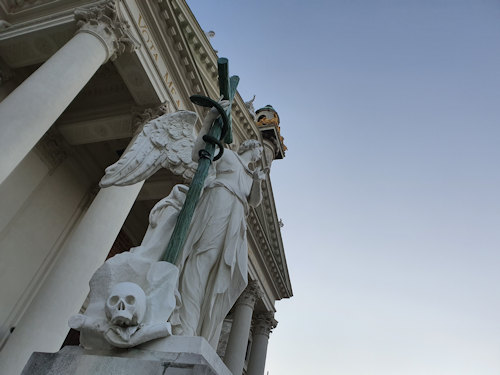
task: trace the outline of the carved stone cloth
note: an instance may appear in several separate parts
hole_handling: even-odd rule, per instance
[[[125,282],[133,282],[140,286],[144,291],[147,297],[147,307],[144,325],[151,325],[160,324],[166,321],[176,305],[175,291],[178,275],[177,267],[167,262],[160,262],[145,258],[133,253],[126,252],[117,255],[105,262],[94,274],[90,282],[89,304],[86,310],[85,315],[96,320],[106,321],[105,305],[111,288],[118,283]],[[109,349],[113,347],[106,342],[103,336],[87,329],[82,329],[80,337],[80,345],[88,349]]]
[[[185,185],[179,184],[174,186],[170,194],[158,202],[151,211],[149,217],[149,226],[140,246],[131,249],[130,251],[138,255],[154,260],[161,259],[174,229],[178,215],[184,203],[188,189]]]
[[[247,202],[252,184],[252,173],[235,152],[226,149],[223,156],[216,164],[216,179],[207,182],[205,189],[195,211],[185,246],[178,266],[180,271],[179,291],[182,299],[182,305],[175,310],[170,321],[173,325],[180,324],[184,335],[204,336],[210,343],[217,332],[217,327],[223,320],[236,300],[247,285],[247,245],[246,228]]]

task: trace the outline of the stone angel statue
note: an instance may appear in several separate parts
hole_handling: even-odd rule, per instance
[[[218,328],[236,300],[247,285],[247,260],[248,256],[246,231],[249,206],[258,206],[261,201],[261,181],[266,178],[266,171],[260,168],[250,169],[250,165],[254,165],[261,159],[263,148],[257,140],[247,140],[242,143],[237,152],[226,149],[220,159],[215,162],[215,176],[207,180],[202,194],[195,211],[183,250],[177,263],[180,273],[178,289],[181,297],[182,303],[176,307],[170,321],[176,334],[202,336],[216,346],[217,332]],[[209,131],[211,124],[219,115],[213,107],[205,118],[192,153],[193,160],[197,160],[199,151],[204,145],[202,138]],[[226,102],[221,103],[226,106]]]
[[[258,206],[262,200],[261,183],[266,177],[268,170],[259,168],[250,169],[250,165],[256,165],[262,157],[263,148],[257,140],[245,140],[236,152],[226,148],[221,158],[213,163],[213,169],[207,179],[200,199],[194,213],[185,244],[176,264],[179,270],[178,303],[170,319],[174,334],[205,337],[209,342],[216,345],[217,329],[247,284],[247,259],[248,255],[246,231],[249,206]],[[130,251],[157,259],[161,257],[175,225],[176,220],[187,193],[188,187],[184,185],[176,185],[169,196],[160,201],[152,210],[150,216],[150,225],[140,246]],[[200,132],[190,151],[191,162],[197,163],[199,157],[199,150],[205,147],[203,138],[219,115],[216,109],[212,108],[204,119]],[[229,103],[222,100],[221,105],[225,109]]]
[[[85,341],[90,346],[98,348],[93,337],[104,334],[104,344],[121,347],[130,347],[154,338],[164,337],[173,334],[205,337],[210,343],[215,344],[218,328],[236,300],[247,285],[247,256],[246,219],[250,206],[257,206],[261,201],[261,181],[266,178],[267,171],[260,168],[250,169],[261,159],[263,148],[256,139],[242,142],[237,153],[226,148],[218,161],[213,162],[212,172],[207,178],[190,226],[186,240],[176,265],[160,261],[174,227],[188,190],[186,185],[176,185],[168,196],[156,204],[150,215],[150,224],[142,243],[128,253],[120,254],[109,260],[99,269],[91,280],[90,310],[97,318],[78,316],[72,320],[72,328],[81,328],[90,333]],[[108,168],[100,183],[102,187],[114,185],[129,185],[148,178],[160,168],[165,167],[189,180],[193,176],[198,159],[199,150],[205,147],[203,138],[219,115],[216,109],[212,108],[203,121],[202,128],[196,140],[193,133],[196,113],[182,111],[161,116],[147,123],[134,139],[119,161]],[[155,317],[155,321],[137,317],[127,319],[113,313],[114,303],[130,295],[137,301],[144,301],[140,289],[130,284],[135,283],[145,291],[147,310]],[[146,275],[136,275],[133,280],[127,280],[128,271],[123,273],[123,269],[143,269]],[[156,319],[160,307],[164,313],[162,322]],[[229,103],[222,101],[221,105],[226,109]],[[135,292],[127,294],[127,286]],[[133,266],[137,262],[141,267]]]

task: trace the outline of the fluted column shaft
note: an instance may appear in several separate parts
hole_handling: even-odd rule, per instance
[[[76,13],[80,28],[74,37],[69,41],[0,103],[0,149],[2,153],[0,160],[0,184],[6,178],[41,138],[91,78],[99,67],[109,59],[113,59],[124,50],[132,48],[132,44],[123,31],[123,26],[117,19],[115,8],[115,3],[112,1],[103,5]]]
[[[253,335],[252,346],[247,371],[247,375],[264,375],[265,367],[269,337],[271,330],[277,326],[277,322],[274,318],[274,313],[270,312],[255,315],[253,322]]]
[[[224,362],[233,375],[241,375],[244,367],[245,357],[248,341],[255,302],[261,297],[261,292],[256,282],[252,280],[237,301],[235,305],[233,322],[224,357]]]

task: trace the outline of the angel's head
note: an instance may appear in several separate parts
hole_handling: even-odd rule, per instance
[[[240,145],[240,146],[238,150],[238,155],[242,155],[248,152],[251,152],[251,161],[254,162],[260,160],[262,156],[263,148],[260,142],[256,140],[250,139],[245,141]]]

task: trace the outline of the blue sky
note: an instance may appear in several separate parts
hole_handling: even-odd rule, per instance
[[[496,0],[439,0],[225,1],[187,0],[203,29],[216,31],[212,41],[220,56],[229,57],[231,74],[240,75],[239,93],[247,100],[256,94],[256,107],[272,104],[280,114],[282,132],[289,150],[285,159],[274,163],[271,173],[278,213],[285,223],[282,233],[295,297],[277,303],[278,326],[271,336],[266,369],[270,375],[286,374],[393,375],[498,375],[500,371],[500,27],[500,2]]]

